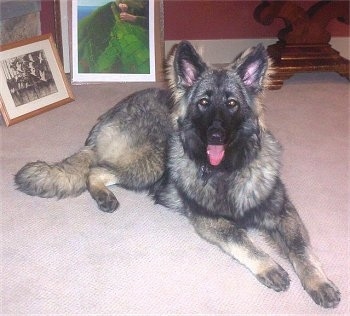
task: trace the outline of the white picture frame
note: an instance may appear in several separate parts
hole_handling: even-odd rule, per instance
[[[94,69],[93,71],[90,62],[87,58],[83,60],[79,54],[82,40],[78,33],[81,20],[80,10],[89,5],[95,8],[94,10],[101,8],[103,6],[110,5],[111,1],[103,0],[72,0],[71,15],[71,36],[72,40],[71,51],[71,77],[72,83],[107,82],[155,82],[157,77],[156,62],[156,48],[157,46],[155,42],[155,0],[148,0],[148,39],[149,61],[149,69],[148,73],[139,73],[132,71],[128,72],[116,70],[101,71]],[[104,34],[103,36],[108,39],[112,34]],[[82,65],[87,65],[86,69],[82,70]],[[99,30],[96,27],[96,32]],[[107,10],[110,8],[104,8]]]

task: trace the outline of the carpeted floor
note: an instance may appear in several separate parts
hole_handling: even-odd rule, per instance
[[[185,217],[154,204],[145,194],[133,193],[116,187],[112,188],[121,203],[120,210],[110,215],[99,211],[87,192],[78,197],[60,200],[31,197],[14,190],[13,176],[26,162],[38,160],[57,161],[73,153],[80,148],[97,117],[119,100],[130,93],[153,84],[110,84],[73,86],[76,101],[8,128],[1,122],[1,174],[0,181],[2,250],[1,255],[1,288],[2,314],[81,314],[85,313],[112,314],[127,313],[180,314],[315,314],[349,314],[349,195],[349,82],[336,74],[302,74],[289,79],[281,90],[267,92],[265,100],[267,124],[284,146],[282,177],[292,198],[309,230],[313,245],[328,275],[342,291],[342,301],[336,310],[326,310],[316,305],[304,291],[289,263],[271,250],[275,259],[289,272],[292,282],[288,292],[277,293],[263,286],[243,267],[216,248],[198,237]],[[252,237],[265,248],[269,247],[254,233]]]

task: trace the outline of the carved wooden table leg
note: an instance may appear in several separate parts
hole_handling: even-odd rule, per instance
[[[283,81],[299,72],[336,72],[349,79],[349,61],[340,56],[339,52],[333,49],[329,43],[331,37],[326,28],[331,19],[336,18],[341,22],[349,24],[349,2],[341,1],[337,2],[325,1],[321,1],[311,7],[306,11],[298,6],[295,2],[289,1],[264,1],[255,9],[254,16],[257,21],[265,25],[269,25],[273,22],[274,18],[280,18],[284,20],[286,27],[278,32],[278,37],[279,41],[267,48],[270,56],[273,62],[272,71],[270,78],[269,89],[279,89],[283,85]]]

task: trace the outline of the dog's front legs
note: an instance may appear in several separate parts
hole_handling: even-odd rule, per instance
[[[286,271],[282,268],[265,253],[254,246],[252,242],[248,237],[245,230],[237,228],[232,222],[222,218],[213,218],[195,215],[191,215],[191,221],[196,230],[199,235],[208,241],[220,247],[225,252],[247,267],[256,277],[260,282],[276,291],[284,291],[289,287],[290,281],[289,277]]]
[[[291,262],[304,288],[315,302],[320,305],[327,308],[333,308],[337,306],[340,300],[340,293],[336,286],[325,275],[317,258],[312,252],[309,240],[308,234],[295,208],[288,199],[285,203],[285,213],[277,226],[277,230],[272,233],[272,236],[282,249]]]

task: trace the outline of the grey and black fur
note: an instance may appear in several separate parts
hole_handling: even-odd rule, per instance
[[[307,232],[280,179],[280,145],[264,125],[260,101],[268,71],[269,62],[266,51],[261,44],[243,53],[230,65],[222,69],[209,67],[190,44],[185,41],[179,44],[169,62],[169,90],[151,89],[138,92],[123,100],[101,117],[91,131],[83,148],[77,153],[59,163],[49,164],[42,162],[29,163],[16,174],[15,181],[19,189],[27,194],[45,197],[63,197],[81,194],[86,188],[96,201],[100,209],[106,212],[114,212],[119,204],[116,198],[107,186],[115,184],[134,190],[149,190],[156,202],[181,212],[187,216],[200,236],[217,246],[247,267],[261,283],[277,291],[285,291],[289,286],[290,280],[287,272],[266,253],[256,247],[247,236],[247,230],[251,228],[260,229],[272,238],[292,264],[305,289],[316,303],[327,308],[336,307],[340,300],[340,294],[336,286],[327,278],[311,248]]]

